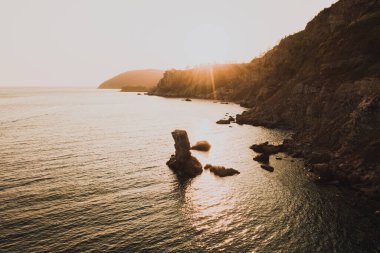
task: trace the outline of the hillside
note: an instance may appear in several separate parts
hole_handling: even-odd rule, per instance
[[[328,158],[324,160],[322,166],[315,166],[309,163],[309,168],[326,181],[338,180],[343,184],[347,184],[372,199],[380,200],[380,43],[380,0],[341,0],[335,4],[319,13],[302,31],[287,37],[262,57],[254,59],[250,63],[233,65],[218,65],[208,68],[166,72],[152,93],[156,95],[165,96],[194,97],[223,99],[237,102],[250,109],[237,117],[238,123],[292,129],[295,133],[293,141],[287,142],[290,152],[294,155],[304,157],[310,161],[314,155],[326,153]]]
[[[142,91],[146,91],[155,86],[158,82],[163,76],[164,71],[160,70],[150,69],[142,70],[128,71],[120,74],[102,83],[98,88],[103,89],[120,89],[124,88],[125,91],[136,91],[134,90]]]

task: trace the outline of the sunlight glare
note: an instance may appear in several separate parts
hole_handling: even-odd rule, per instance
[[[207,64],[218,63],[224,63],[228,58],[228,43],[229,45],[228,37],[226,33],[222,27],[208,24],[200,26],[188,32],[184,44],[184,49],[186,53],[189,63],[193,65]]]

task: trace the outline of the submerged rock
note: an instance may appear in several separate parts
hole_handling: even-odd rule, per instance
[[[204,151],[209,151],[211,147],[211,146],[207,141],[203,140],[204,141],[199,141],[194,145],[190,148],[193,150]]]
[[[261,164],[261,168],[270,172],[273,172],[274,170],[275,169],[271,166],[266,164]]]
[[[210,169],[210,171],[216,175],[221,177],[232,176],[238,174],[240,174],[240,172],[234,169],[230,168],[226,168],[223,166],[213,166],[209,164],[208,163],[205,167],[205,169]]]
[[[191,155],[190,148],[190,143],[188,137],[187,132],[183,130],[176,130],[172,132],[172,136],[175,142],[175,155],[172,155],[170,159],[166,164],[177,174],[181,176],[190,177],[194,177],[202,173],[203,171],[201,163],[197,159]]]

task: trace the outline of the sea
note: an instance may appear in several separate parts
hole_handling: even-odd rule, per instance
[[[235,104],[222,104],[217,101],[193,99],[190,103],[179,98],[166,98],[133,93],[85,88],[5,88],[0,88],[0,252],[234,252],[380,252],[380,223],[374,212],[357,202],[354,192],[336,186],[316,184],[308,175],[302,160],[281,154],[271,157],[270,163],[275,169],[272,173],[262,169],[253,158],[256,154],[249,148],[252,144],[263,142],[280,143],[291,136],[291,132],[244,125],[217,125],[216,121],[230,115],[234,116],[245,109]],[[212,146],[209,152],[192,151],[202,164],[220,165],[240,171],[239,175],[221,178],[205,170],[202,174],[191,180],[180,179],[166,166],[166,162],[174,152],[174,142],[170,132],[176,129],[187,130],[191,144],[206,139]]]

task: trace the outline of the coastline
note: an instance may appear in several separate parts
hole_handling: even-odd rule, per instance
[[[240,114],[235,115],[237,124],[242,125],[247,125],[263,127],[270,129],[283,130],[291,131],[293,133],[291,139],[285,139],[282,144],[284,147],[283,153],[295,158],[303,159],[305,166],[305,170],[316,184],[325,185],[332,185],[349,190],[357,199],[357,203],[366,205],[377,214],[380,215],[380,200],[379,202],[376,183],[377,178],[367,174],[365,170],[374,170],[373,165],[368,165],[364,164],[360,155],[350,152],[342,154],[338,153],[333,148],[329,149],[325,147],[316,145],[310,141],[312,138],[310,133],[306,133],[297,129],[284,124],[278,124],[275,122],[267,121],[254,118],[249,114],[249,109]],[[152,92],[147,92],[151,96],[157,96],[162,97],[183,99],[187,98],[196,99],[204,99],[220,103],[225,102],[238,104],[243,108],[248,108],[243,106],[241,101],[225,100],[214,99],[207,96],[191,96],[187,97],[171,95],[159,95]],[[363,177],[370,184],[360,184]],[[374,187],[367,187],[373,183]],[[359,166],[362,169],[357,173]],[[351,166],[352,164],[357,166]]]
[[[294,132],[292,140],[286,140],[286,146],[289,153],[296,157],[302,157],[306,161],[307,170],[316,174],[320,182],[338,184],[354,190],[356,195],[371,202],[371,206],[380,213],[380,75],[379,52],[380,37],[375,35],[380,32],[380,4],[374,0],[364,0],[346,1],[342,0],[323,10],[306,25],[305,29],[282,39],[277,45],[260,57],[254,59],[248,63],[238,64],[219,64],[183,70],[169,70],[150,93],[154,95],[172,97],[212,99],[235,102],[246,108],[245,112],[236,116],[236,123],[279,129],[287,129]]]

